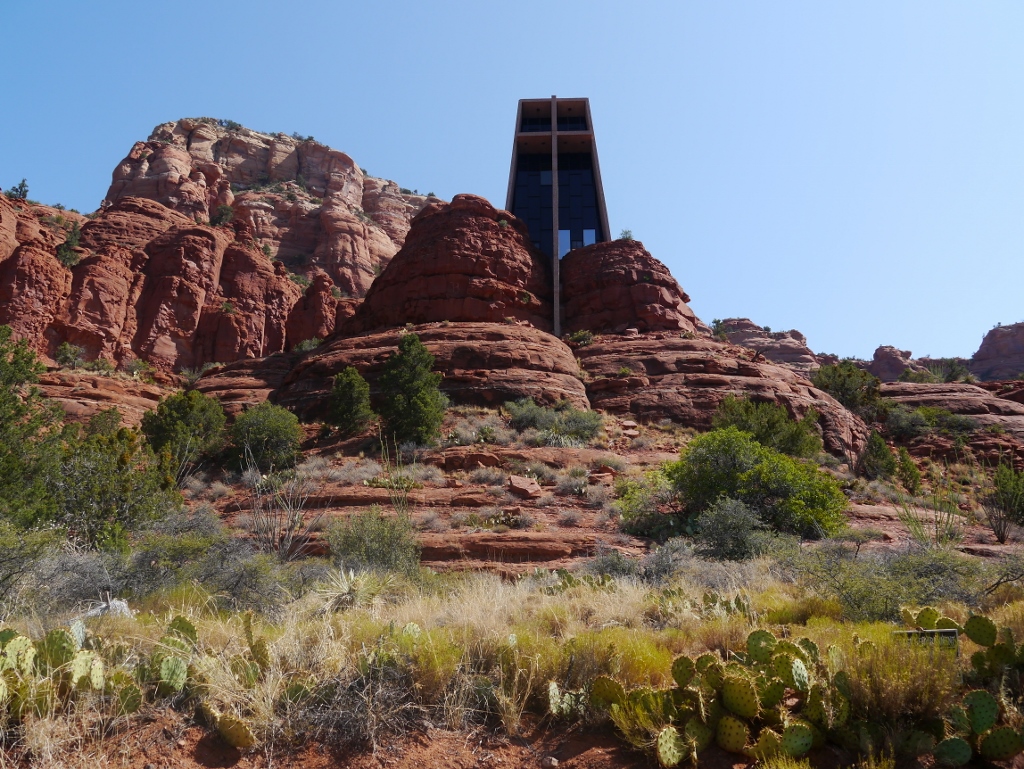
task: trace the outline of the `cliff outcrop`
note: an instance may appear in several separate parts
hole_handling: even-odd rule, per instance
[[[731,318],[721,321],[721,328],[728,342],[753,350],[768,361],[784,365],[806,377],[810,375],[826,361],[819,357],[808,347],[806,337],[795,329],[782,332],[772,332],[754,323],[746,318]]]
[[[1024,373],[1024,322],[992,328],[985,336],[978,350],[974,354],[968,365],[972,374],[983,380],[1004,380],[1013,379]]]
[[[500,211],[478,196],[459,194],[449,203],[431,203],[415,217],[402,249],[380,275],[352,319],[344,324],[344,333],[357,333],[395,326],[447,321],[481,323],[523,322],[541,330],[552,330],[552,289],[548,269],[542,256],[530,247],[528,232],[523,224],[508,212]]]
[[[689,298],[665,266],[644,249],[642,242],[631,240],[615,240],[570,251],[561,261],[563,327],[566,332],[588,330],[594,333],[620,332],[633,327],[642,332],[671,330],[693,333],[706,333],[706,329],[688,306]]]

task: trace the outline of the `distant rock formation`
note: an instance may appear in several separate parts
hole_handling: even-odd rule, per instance
[[[927,371],[927,367],[913,359],[911,351],[900,350],[892,346],[879,346],[875,351],[871,362],[866,365],[866,370],[884,382],[895,382],[908,370],[917,373],[923,373]]]
[[[751,349],[769,361],[781,364],[805,376],[810,376],[823,362],[807,345],[806,337],[800,331],[770,332],[746,318],[731,318],[721,321],[721,328],[729,342]]]
[[[987,332],[977,352],[975,352],[969,364],[970,371],[980,379],[988,381],[1013,379],[1024,373],[1024,322],[996,327]]]

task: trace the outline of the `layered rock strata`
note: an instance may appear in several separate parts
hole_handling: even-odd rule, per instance
[[[809,376],[824,362],[808,347],[806,337],[795,329],[783,332],[770,332],[746,318],[730,318],[722,321],[722,328],[729,342],[753,350],[759,355],[771,362],[782,364],[804,376]]]
[[[983,380],[1004,380],[1013,379],[1024,373],[1024,322],[1003,326],[997,326],[986,333],[981,345],[968,364],[972,374]]]
[[[813,387],[810,382],[783,365],[751,360],[749,351],[708,339],[686,339],[674,334],[656,333],[631,339],[603,337],[576,352],[588,376],[585,387],[592,406],[614,413],[631,413],[643,420],[669,419],[679,424],[701,430],[709,429],[718,405],[729,395],[783,405],[793,418],[800,418],[811,408],[817,409],[826,450],[841,457],[860,453],[869,434],[864,423],[827,394]]]

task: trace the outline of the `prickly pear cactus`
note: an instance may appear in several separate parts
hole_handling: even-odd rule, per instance
[[[715,738],[715,732],[707,725],[697,718],[692,718],[687,721],[684,730],[684,735],[687,741],[691,746],[694,753],[699,753],[706,749]]]
[[[721,690],[723,705],[731,712],[743,718],[752,719],[757,717],[759,710],[759,704],[756,687],[750,679],[729,676],[725,679]]]
[[[979,615],[974,615],[967,620],[963,627],[963,632],[971,640],[980,646],[989,647],[996,643],[997,635],[997,630],[994,622],[985,616]]]
[[[194,625],[189,620],[179,615],[173,618],[168,626],[168,635],[176,635],[189,642],[194,646],[198,645],[198,632]]]
[[[672,666],[672,676],[677,685],[681,688],[685,688],[693,679],[696,674],[696,666],[693,660],[684,655],[674,659]]]
[[[814,740],[814,734],[810,726],[805,723],[795,722],[788,725],[784,731],[781,740],[781,748],[784,753],[795,758],[803,755],[812,748]]]
[[[967,694],[963,699],[963,704],[973,732],[980,735],[995,726],[999,713],[999,705],[993,696],[985,690],[975,690]]]
[[[956,630],[959,632],[963,632],[963,630],[957,622],[951,618],[944,616],[937,618],[935,625],[935,629],[940,630]]]
[[[599,676],[594,681],[591,687],[591,695],[590,700],[593,707],[603,710],[608,708],[611,704],[620,703],[625,699],[625,691],[621,683],[606,676]]]
[[[1012,758],[1024,750],[1024,743],[1018,733],[1012,728],[1008,726],[1003,726],[994,729],[982,738],[980,744],[980,752],[983,757],[990,760],[1001,761]]]
[[[951,737],[938,743],[932,751],[935,761],[942,766],[957,767],[967,764],[971,759],[973,754],[970,744],[965,740],[959,737]]]
[[[720,719],[716,732],[716,741],[719,747],[730,752],[743,753],[749,739],[749,733],[747,725],[741,720],[731,715],[725,715]]]
[[[761,731],[755,744],[744,752],[750,757],[760,761],[764,761],[778,755],[782,751],[780,735],[776,732],[769,728],[764,728]]]
[[[557,682],[552,680],[548,686],[548,706],[550,714],[556,717],[565,715],[562,695]]]
[[[767,710],[774,708],[784,700],[786,686],[783,681],[774,677],[763,677],[758,677],[757,684],[758,694],[761,708]]]
[[[242,720],[230,715],[224,714],[219,717],[217,724],[217,729],[222,738],[231,746],[241,750],[247,749],[253,746],[256,740],[251,728]]]
[[[988,664],[993,673],[997,673],[1001,672],[1003,668],[1013,665],[1016,660],[1016,649],[1011,645],[1004,643],[997,643],[987,649],[985,653]]]
[[[66,629],[56,629],[49,632],[37,645],[37,663],[42,666],[43,672],[46,673],[69,664],[72,660],[77,650],[77,645],[75,639]]]
[[[160,662],[158,689],[162,695],[167,696],[180,692],[184,687],[187,680],[187,665],[184,659],[174,656],[166,656]]]
[[[25,676],[31,675],[34,670],[37,651],[35,646],[29,638],[20,635],[11,639],[4,647],[4,669],[12,669]]]
[[[748,635],[747,642],[747,648],[750,658],[754,661],[761,664],[766,664],[770,662],[776,648],[778,641],[774,634],[766,630],[755,630]]]
[[[674,726],[669,725],[662,729],[656,740],[655,750],[659,763],[664,767],[675,767],[689,755],[689,749]]]
[[[940,616],[939,612],[935,608],[928,606],[920,610],[916,617],[916,625],[921,628],[927,630],[932,630],[936,628],[936,623]]]

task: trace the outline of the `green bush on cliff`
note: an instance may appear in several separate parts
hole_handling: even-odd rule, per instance
[[[884,414],[885,404],[880,394],[880,380],[868,372],[857,367],[852,361],[844,360],[837,364],[821,366],[812,377],[813,384],[833,397],[846,407],[866,420],[873,420]]]
[[[437,437],[448,402],[439,387],[442,375],[432,372],[434,357],[415,334],[407,333],[399,339],[398,352],[387,360],[378,381],[380,392],[380,404],[378,409],[383,421],[384,436],[398,444],[411,441],[421,445],[430,443]]]
[[[509,414],[511,426],[520,432],[530,429],[540,431],[539,442],[546,445],[563,446],[583,446],[596,437],[603,424],[603,418],[598,412],[576,409],[566,401],[560,401],[553,409],[536,404],[532,398],[524,398],[519,400],[505,403],[504,408]]]
[[[145,414],[140,427],[156,454],[166,451],[172,460],[174,468],[187,471],[198,462],[201,457],[211,455],[222,449],[224,428],[226,417],[218,401],[194,390],[170,395],[161,401],[156,410]]]
[[[331,398],[331,423],[338,427],[343,436],[360,433],[376,416],[370,407],[370,390],[367,382],[354,367],[348,366],[334,377]]]
[[[822,450],[822,441],[816,429],[818,412],[810,408],[800,421],[793,420],[782,406],[770,403],[756,403],[750,400],[728,396],[720,405],[712,423],[715,428],[735,427],[753,435],[754,439],[763,445],[789,455],[799,457],[813,457]]]
[[[294,464],[299,453],[299,446],[303,437],[303,432],[296,416],[286,409],[268,402],[264,402],[242,413],[229,430],[233,447],[242,467],[253,464],[262,472],[288,467]]]

